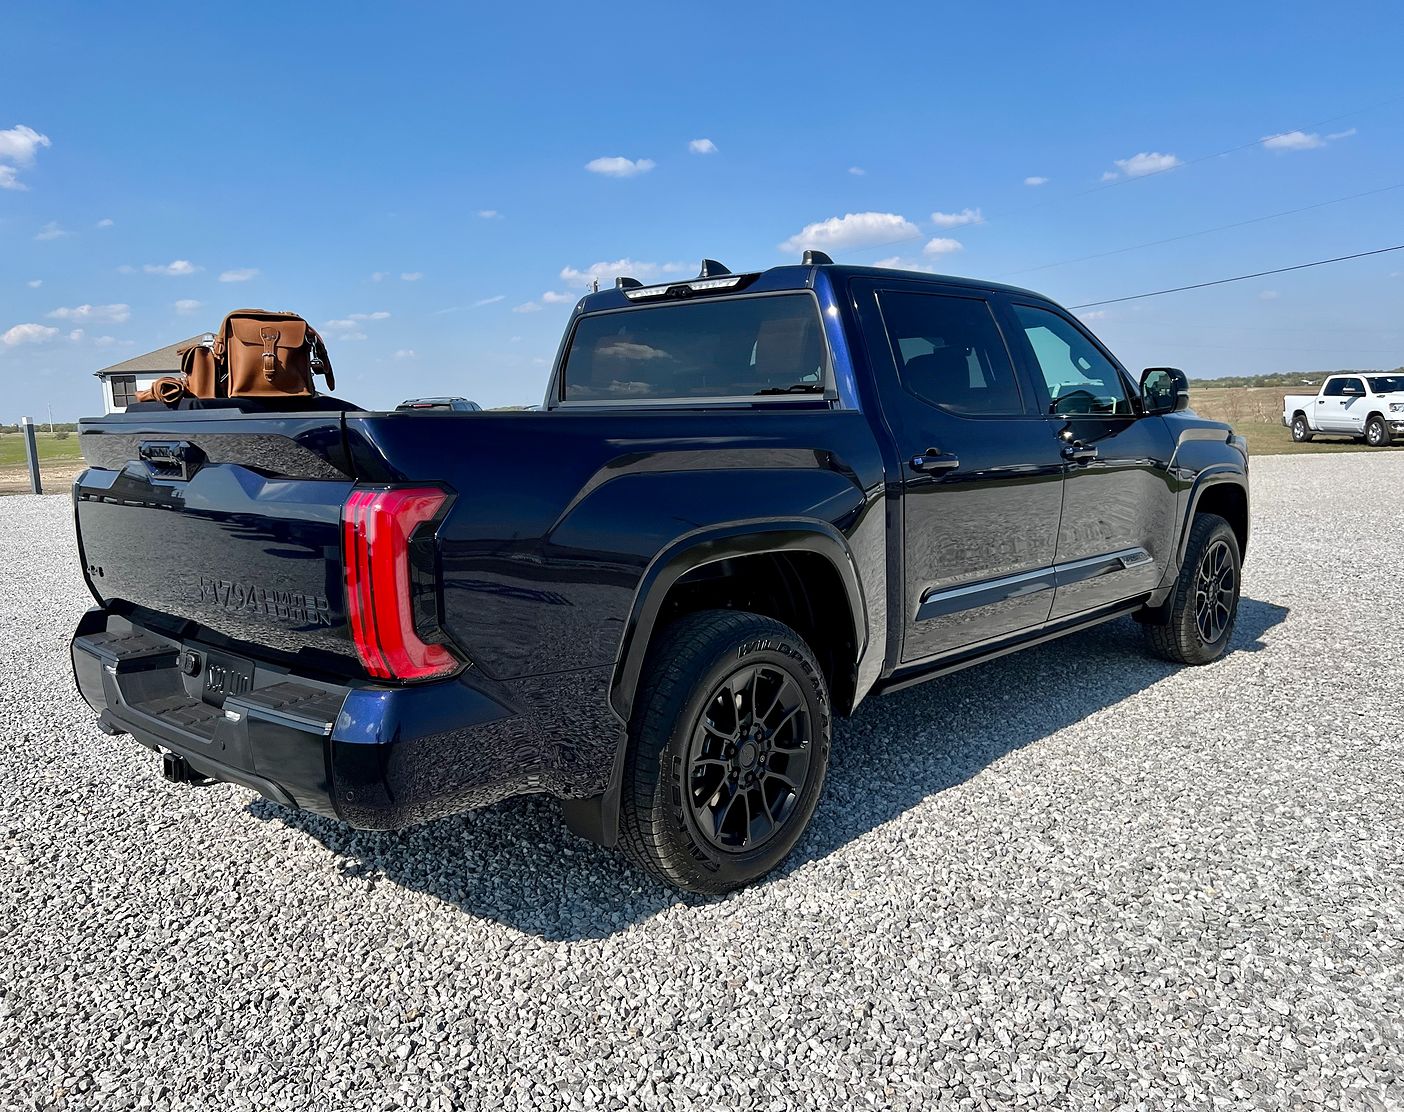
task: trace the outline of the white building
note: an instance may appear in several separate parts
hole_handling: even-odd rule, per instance
[[[95,372],[101,383],[105,413],[123,412],[128,404],[135,400],[135,395],[160,377],[178,374],[180,369],[179,349],[200,340],[203,334],[130,359]]]

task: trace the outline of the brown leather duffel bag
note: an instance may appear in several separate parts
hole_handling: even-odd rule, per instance
[[[200,340],[188,347],[179,349],[181,360],[180,371],[190,395],[203,398],[216,398],[219,384],[217,363],[212,349]]]
[[[334,389],[334,376],[324,342],[314,328],[300,316],[257,309],[244,309],[228,313],[216,335],[212,351],[217,372],[214,396],[232,397],[302,396],[315,394],[314,372],[326,377],[328,389]]]

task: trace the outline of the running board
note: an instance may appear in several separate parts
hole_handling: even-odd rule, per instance
[[[1115,606],[1092,617],[1081,617],[1071,621],[1042,626],[1034,632],[997,642],[988,647],[900,669],[884,680],[880,680],[874,685],[873,694],[887,694],[991,660],[1120,618],[1133,614],[1144,606],[1148,596],[1142,596]]]

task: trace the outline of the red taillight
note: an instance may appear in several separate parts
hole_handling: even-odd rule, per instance
[[[449,496],[437,487],[381,490],[353,490],[342,508],[343,547],[349,623],[357,652],[367,671],[376,678],[407,680],[427,679],[449,674],[461,668],[461,661],[443,646],[424,642],[415,629],[409,546],[416,527],[434,518]]]

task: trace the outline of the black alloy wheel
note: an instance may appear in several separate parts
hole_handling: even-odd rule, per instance
[[[684,615],[654,638],[635,699],[621,787],[620,844],[635,861],[665,883],[696,893],[716,895],[741,887],[768,873],[784,860],[806,829],[822,790],[830,749],[832,714],[826,677],[809,645],[795,630],[770,617],[738,610],[710,610]]]
[[[1196,577],[1195,596],[1195,619],[1201,640],[1206,644],[1216,643],[1222,636],[1233,616],[1237,600],[1238,577],[1235,563],[1225,540],[1219,538],[1206,549],[1200,561]]]
[[[717,684],[692,732],[687,775],[687,803],[699,831],[709,844],[726,853],[755,850],[777,835],[798,804],[808,774],[812,744],[809,718],[798,682],[786,670],[763,664],[741,666]]]

